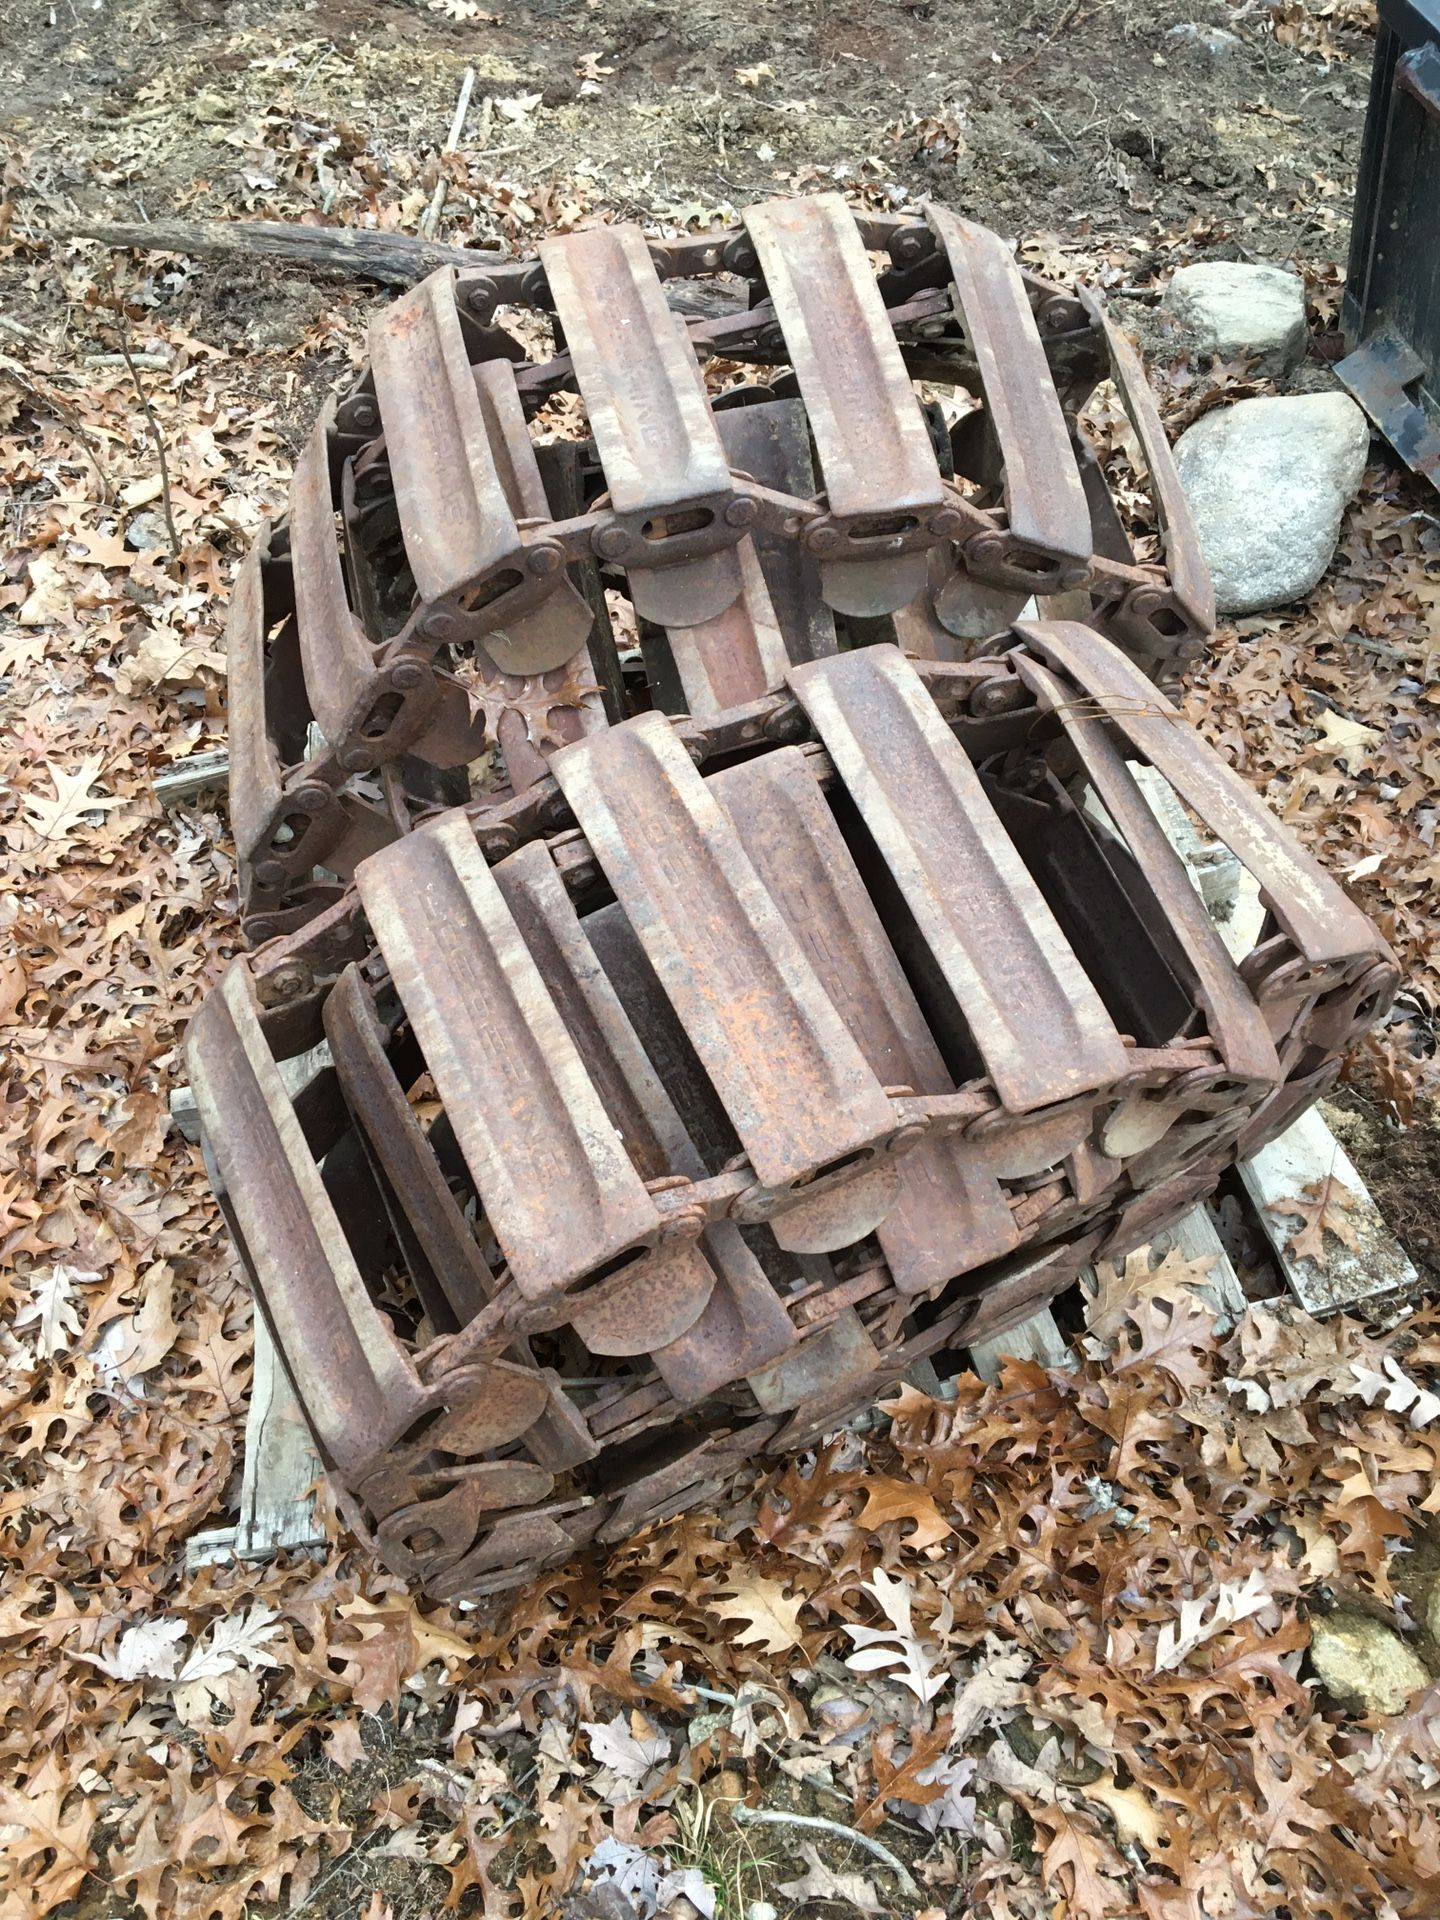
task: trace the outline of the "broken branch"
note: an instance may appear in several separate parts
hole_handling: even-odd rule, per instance
[[[506,257],[494,251],[452,247],[410,235],[343,227],[312,227],[297,223],[258,221],[160,221],[141,223],[88,223],[56,231],[53,237],[95,239],[117,249],[129,248],[212,257],[237,253],[320,271],[372,279],[388,285],[409,286],[444,266],[476,268]]]
[[[434,234],[448,192],[448,178],[443,165],[445,157],[456,150],[463,132],[476,75],[474,67],[467,67],[447,140],[441,150],[439,176],[430,202],[420,222],[420,233],[427,238]]]
[[[189,222],[165,220],[145,223],[92,223],[52,231],[52,239],[95,239],[117,249],[136,249],[210,257],[239,253],[322,272],[374,280],[387,285],[410,286],[445,265],[476,270],[511,256],[497,251],[454,247],[409,235],[339,227],[308,227],[297,223],[246,221]],[[672,308],[688,317],[711,318],[740,308],[744,298],[736,288],[703,279],[667,282],[666,297]]]
[[[820,1816],[808,1816],[765,1809],[750,1809],[742,1804],[732,1808],[731,1817],[738,1825],[763,1824],[787,1825],[822,1831],[865,1849],[887,1866],[895,1876],[901,1892],[908,1898],[919,1899],[920,1890],[902,1861],[874,1837]]]

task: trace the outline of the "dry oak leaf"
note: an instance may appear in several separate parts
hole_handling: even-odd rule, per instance
[[[14,1325],[17,1332],[33,1324],[38,1329],[38,1350],[42,1357],[49,1359],[68,1349],[81,1328],[81,1322],[74,1305],[75,1285],[97,1282],[99,1273],[73,1270],[59,1263],[36,1276],[29,1301],[16,1314]]]
[[[1226,1628],[1262,1610],[1271,1603],[1272,1596],[1259,1569],[1252,1568],[1244,1581],[1223,1581],[1214,1592],[1214,1607],[1205,1618],[1210,1595],[1181,1600],[1179,1621],[1166,1621],[1158,1632],[1155,1651],[1155,1673],[1175,1671],[1195,1648]]]
[[[195,683],[202,669],[224,678],[227,661],[203,640],[188,639],[166,627],[151,627],[135,651],[118,665],[115,678],[117,689],[125,695],[137,695],[168,681],[187,685]]]
[[[844,1629],[858,1649],[844,1663],[854,1672],[875,1672],[891,1666],[899,1670],[885,1676],[907,1686],[924,1704],[938,1695],[951,1680],[941,1643],[923,1640],[914,1631],[911,1615],[914,1589],[903,1577],[894,1577],[877,1567],[872,1579],[861,1584],[878,1602],[891,1624],[884,1629],[848,1626]],[[945,1616],[936,1621],[942,1633],[949,1631],[951,1620],[947,1601]]]
[[[55,788],[53,800],[32,794],[24,800],[25,818],[43,843],[51,843],[65,839],[83,820],[86,814],[124,805],[122,796],[91,796],[89,790],[99,777],[104,755],[96,754],[87,758],[75,772],[69,774],[48,760],[45,764]]]
[[[89,1844],[96,1820],[95,1803],[82,1794],[74,1794],[74,1806],[64,1810],[75,1788],[60,1776],[56,1755],[51,1752],[25,1792],[0,1789],[0,1831],[14,1830],[0,1857],[0,1864],[9,1862],[2,1910],[6,1916],[43,1916],[73,1897],[96,1863]]]
[[[1045,1884],[1062,1894],[1056,1908],[1071,1920],[1112,1920],[1128,1906],[1116,1882],[1125,1874],[1124,1863],[1102,1836],[1057,1804],[1031,1807],[1036,1825],[1048,1828],[1052,1836],[1042,1855]]]
[[[75,1657],[85,1660],[117,1680],[126,1681],[147,1677],[169,1680],[175,1676],[181,1651],[178,1643],[186,1634],[186,1622],[178,1617],[170,1616],[142,1622],[122,1632],[112,1654],[104,1655],[77,1653]]]
[[[728,1577],[726,1594],[704,1600],[706,1609],[729,1621],[749,1622],[745,1630],[734,1637],[740,1646],[756,1646],[767,1652],[782,1652],[801,1644],[802,1636],[798,1615],[807,1598],[803,1593],[792,1598],[788,1593],[785,1582],[744,1571]]]
[[[1151,1269],[1148,1246],[1126,1254],[1123,1264],[1111,1261],[1096,1261],[1094,1268],[1094,1292],[1085,1305],[1086,1326],[1100,1339],[1110,1343],[1117,1339],[1125,1320],[1135,1314],[1145,1300],[1158,1296],[1170,1302],[1179,1298],[1182,1290],[1192,1292],[1213,1284],[1210,1274],[1216,1259],[1211,1255],[1188,1258],[1176,1249],[1169,1250],[1159,1264]]]
[[[886,1910],[873,1884],[859,1872],[838,1872],[830,1868],[821,1858],[814,1844],[802,1841],[797,1848],[807,1865],[807,1872],[794,1880],[777,1884],[777,1891],[795,1902],[822,1901],[836,1904],[843,1910],[856,1913],[880,1915]]]
[[[1321,737],[1315,746],[1324,748],[1338,756],[1344,756],[1353,769],[1357,757],[1368,757],[1383,736],[1380,731],[1327,709],[1320,714],[1317,723]]]
[[[1440,1396],[1416,1383],[1390,1354],[1383,1358],[1383,1372],[1378,1372],[1357,1362],[1351,1362],[1354,1390],[1369,1406],[1376,1405],[1377,1398],[1388,1411],[1405,1414],[1412,1429],[1423,1427],[1440,1414]]]
[[[1080,1789],[1085,1799],[1101,1803],[1113,1817],[1119,1837],[1124,1842],[1143,1847],[1152,1860],[1164,1858],[1166,1848],[1171,1844],[1171,1819],[1137,1787],[1121,1788],[1112,1780],[1091,1782]]]
[[[953,1532],[953,1528],[940,1512],[934,1495],[914,1482],[883,1476],[867,1477],[863,1484],[867,1503],[857,1518],[860,1526],[873,1531],[890,1521],[913,1522],[915,1528],[904,1536],[906,1546],[920,1550],[937,1543]]]
[[[1267,1210],[1275,1215],[1300,1217],[1304,1224],[1288,1240],[1288,1251],[1297,1258],[1310,1259],[1322,1268],[1325,1264],[1324,1235],[1328,1230],[1346,1247],[1354,1251],[1359,1245],[1358,1231],[1347,1216],[1359,1205],[1358,1197],[1330,1173],[1322,1180],[1308,1183],[1301,1196],[1266,1202]]]

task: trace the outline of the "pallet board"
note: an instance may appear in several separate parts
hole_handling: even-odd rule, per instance
[[[999,1377],[1003,1360],[1007,1357],[1029,1360],[1046,1367],[1068,1367],[1074,1365],[1074,1356],[1048,1308],[1019,1323],[1008,1331],[978,1343],[968,1349],[970,1367],[985,1381],[993,1381]]]
[[[1418,1281],[1418,1272],[1382,1219],[1354,1165],[1317,1108],[1312,1108],[1275,1140],[1239,1166],[1240,1176],[1265,1236],[1297,1301],[1309,1313],[1320,1315],[1344,1309],[1361,1300],[1413,1287]],[[1328,1183],[1352,1196],[1339,1212],[1358,1243],[1352,1248],[1331,1232],[1324,1234],[1323,1263],[1296,1257],[1290,1244],[1303,1223],[1301,1217],[1285,1210],[1284,1203]]]

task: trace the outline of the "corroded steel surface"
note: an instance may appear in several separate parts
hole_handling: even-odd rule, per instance
[[[1143,369],[1094,299],[1022,272],[998,237],[932,204],[920,219],[857,217],[836,194],[751,207],[733,232],[662,241],[620,224],[544,240],[537,260],[439,272],[384,310],[371,326],[369,365],[351,392],[325,409],[296,467],[288,516],[264,537],[236,595],[231,624],[236,828],[248,932],[262,941],[329,907],[364,857],[453,804],[521,795],[544,779],[549,754],[649,706],[706,720],[776,693],[789,666],[888,639],[913,656],[963,662],[1038,596],[1053,596],[1127,651],[1147,677],[1165,684],[1203,648],[1214,612],[1207,576]],[[1137,558],[1077,415],[1098,380],[1113,377],[1147,465],[1163,551],[1159,562]],[[712,318],[682,320],[667,302],[666,281],[709,281]],[[527,309],[526,348],[501,322]]]
[[[739,1466],[813,1441],[922,1360],[1003,1331],[1066,1287],[1084,1261],[1139,1245],[1213,1188],[1227,1164],[1281,1128],[1330,1082],[1342,1053],[1393,995],[1397,972],[1375,930],[1115,647],[1083,625],[1038,622],[999,636],[983,661],[911,662],[885,644],[798,665],[766,700],[706,717],[642,715],[563,746],[527,795],[443,811],[361,862],[353,889],[302,928],[234,962],[193,1023],[188,1052],[215,1188],[350,1519],[392,1568],[441,1597],[475,1597],[523,1584],[572,1553],[723,1494]],[[1143,796],[1132,763],[1154,765],[1257,877],[1268,916],[1259,946],[1237,967],[1209,927]],[[292,1099],[276,1064],[324,1035],[334,1061]]]

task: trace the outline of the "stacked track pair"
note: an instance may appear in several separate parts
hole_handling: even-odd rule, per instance
[[[288,932],[334,901],[362,859],[451,805],[524,795],[544,778],[549,752],[648,708],[706,719],[774,693],[791,667],[887,640],[915,658],[964,662],[1030,600],[1095,626],[1162,684],[1205,646],[1214,602],[1143,370],[1093,299],[1022,272],[997,237],[935,205],[919,220],[857,218],[837,195],[754,206],[733,233],[662,242],[617,225],[541,242],[538,261],[439,272],[384,313],[371,330],[369,365],[353,393],[324,411],[297,466],[288,516],[258,543],[239,581],[230,629],[232,809],[252,939]],[[1140,562],[1076,414],[1101,378],[1115,380],[1147,469],[1161,550]],[[529,357],[498,316],[529,308],[528,337],[549,336],[542,357]]]
[[[524,792],[435,814],[358,864],[354,886],[296,930],[234,963],[193,1024],[188,1053],[214,1183],[284,1361],[352,1521],[393,1568],[439,1597],[473,1598],[531,1581],[587,1543],[607,1544],[694,1503],[719,1504],[738,1465],[811,1443],[919,1361],[1003,1330],[1070,1283],[1083,1262],[1143,1244],[1327,1087],[1345,1050],[1394,995],[1397,969],[1369,923],[1116,647],[1085,624],[1021,624],[974,662],[911,659],[885,642],[786,666],[776,689],[706,716],[643,713],[560,746]],[[1153,767],[1257,879],[1268,917],[1254,952],[1234,964],[1144,796],[1134,765]],[[325,1039],[330,1053],[292,1094],[278,1064]]]

